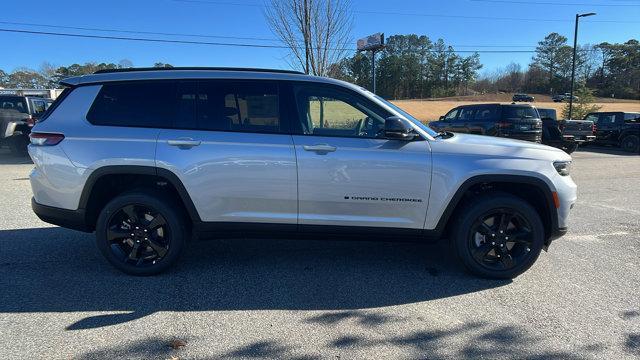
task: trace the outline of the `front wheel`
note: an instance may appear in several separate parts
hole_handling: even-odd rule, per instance
[[[100,213],[96,226],[96,232],[97,246],[105,258],[115,267],[128,274],[144,276],[157,274],[165,270],[176,261],[184,248],[188,235],[188,229],[185,218],[173,200],[163,197],[160,193],[144,192],[132,192],[118,196],[109,202]]]
[[[637,154],[640,153],[640,140],[639,136],[635,135],[626,135],[621,141],[621,146],[624,151],[635,153]]]
[[[544,228],[541,220],[535,209],[527,202],[513,195],[493,192],[495,193],[482,195],[474,199],[460,212],[453,230],[452,244],[458,257],[467,269],[474,274],[487,278],[502,279],[510,279],[518,276],[531,267],[538,257],[544,244]]]

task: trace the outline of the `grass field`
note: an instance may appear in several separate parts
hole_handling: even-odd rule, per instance
[[[441,116],[446,114],[450,110],[460,105],[484,103],[511,103],[511,94],[488,94],[484,95],[446,98],[439,99],[411,100],[397,100],[391,101],[395,104],[411,114],[423,122],[428,122],[436,120]],[[603,108],[599,111],[621,111],[640,112],[640,101],[634,100],[616,100],[604,98],[598,98],[596,103]],[[557,110],[559,115],[565,103],[556,103],[552,102],[549,96],[539,95],[534,95],[536,100],[532,105],[542,108],[552,108]]]

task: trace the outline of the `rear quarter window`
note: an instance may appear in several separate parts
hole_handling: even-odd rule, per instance
[[[505,106],[502,110],[502,117],[506,119],[516,119],[539,118],[539,115],[536,109],[529,107],[524,106],[520,107],[516,106]]]
[[[177,82],[153,81],[155,82],[136,82],[107,84],[103,85],[87,115],[87,120],[95,125],[134,127],[150,127],[167,128],[171,126],[172,119],[176,114],[178,107]]]

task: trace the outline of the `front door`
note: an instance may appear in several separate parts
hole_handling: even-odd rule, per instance
[[[299,121],[293,131],[298,133],[293,136],[298,167],[298,221],[301,229],[309,229],[311,225],[321,225],[423,229],[427,209],[431,172],[431,158],[429,144],[424,140],[410,141],[388,140],[383,137],[384,119],[391,115],[371,101],[352,91],[332,86],[310,85],[294,85]]]

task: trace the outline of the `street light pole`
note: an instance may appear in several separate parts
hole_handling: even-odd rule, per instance
[[[585,14],[576,14],[575,21],[574,41],[573,50],[572,68],[571,81],[570,93],[569,106],[569,119],[572,119],[572,115],[574,95],[575,72],[576,58],[577,46],[578,26],[580,17],[586,17],[596,15],[596,13],[587,13]]]

